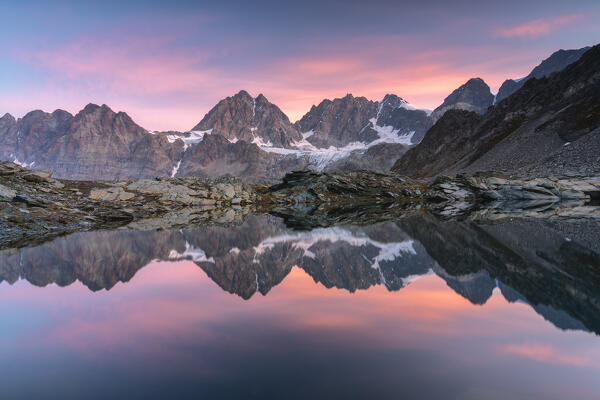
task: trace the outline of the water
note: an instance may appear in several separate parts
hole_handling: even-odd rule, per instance
[[[598,222],[512,220],[482,225],[467,221],[441,221],[428,216],[406,218],[367,226],[336,226],[297,231],[272,216],[258,216],[237,227],[203,227],[180,231],[124,231],[77,233],[40,246],[0,252],[0,317],[3,323],[0,333],[0,384],[3,399],[56,398],[194,398],[295,399],[304,398],[537,399],[599,399],[600,393],[600,268]]]

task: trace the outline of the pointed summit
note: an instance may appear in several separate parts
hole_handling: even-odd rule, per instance
[[[252,99],[252,97],[247,91],[242,89],[243,90],[241,90],[233,96],[231,97],[238,98],[247,98]]]
[[[225,137],[231,142],[243,140],[249,143],[255,143],[270,146],[287,148],[292,146],[293,142],[301,140],[301,135],[290,122],[287,116],[275,105],[269,102],[265,95],[259,94],[256,98],[252,98],[248,92],[242,90],[233,96],[223,99],[212,109],[205,116],[192,130],[197,131],[209,131],[213,134],[218,134]]]
[[[9,113],[5,113],[0,119],[0,123],[16,123],[16,119]]]
[[[484,114],[494,101],[494,97],[491,93],[489,86],[480,78],[472,78],[455,90],[446,98],[442,104],[433,111],[432,116],[434,122],[438,120],[445,112],[451,109],[459,109],[469,111],[473,111],[479,114]]]
[[[93,103],[89,103],[79,112],[85,114],[89,114],[94,112],[101,108],[99,105]]]
[[[504,82],[499,89],[496,99],[496,103],[498,103],[515,92],[523,86],[529,79],[546,77],[555,72],[561,71],[569,65],[578,60],[590,47],[585,47],[580,49],[566,50],[559,50],[553,53],[551,56],[544,60],[529,73],[526,77],[519,79],[509,79]]]
[[[355,97],[351,94],[347,94],[343,97],[332,100],[325,99],[318,106],[314,107],[294,125],[303,133],[313,131],[307,140],[317,147],[326,148],[331,146],[342,147],[353,142],[360,142],[367,143],[379,138],[371,127],[370,121],[377,113],[377,103],[362,97]]]

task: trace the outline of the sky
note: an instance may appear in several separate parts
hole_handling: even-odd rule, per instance
[[[100,2],[0,0],[0,116],[7,112],[18,118],[35,109],[50,111],[61,108],[75,114],[88,103],[107,104],[114,110],[125,111],[139,124],[150,130],[189,130],[220,100],[243,89],[255,96],[261,93],[283,110],[293,122],[325,98],[341,97],[349,93],[379,101],[386,93],[395,93],[419,108],[434,109],[453,90],[472,77],[482,77],[495,93],[504,79],[522,77],[554,51],[594,45],[600,42],[600,4],[597,0],[583,1],[400,1],[260,1],[104,1]]]

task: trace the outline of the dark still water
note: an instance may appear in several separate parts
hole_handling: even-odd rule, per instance
[[[299,231],[287,227],[280,218],[252,217],[239,227],[210,227],[179,231],[125,231],[78,233],[43,245],[0,253],[0,370],[0,390],[2,399],[58,398],[63,399],[201,398],[286,399],[316,398],[499,399],[600,399],[600,246],[598,242],[599,222],[581,222],[516,220],[480,225],[466,221],[441,221],[424,215],[368,226],[341,226]]]

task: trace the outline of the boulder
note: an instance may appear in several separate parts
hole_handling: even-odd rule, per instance
[[[96,200],[111,201],[126,201],[131,199],[135,197],[135,194],[129,192],[125,192],[121,187],[112,187],[108,188],[98,188],[92,189],[90,193],[89,198]]]
[[[3,185],[0,185],[0,199],[4,199],[11,200],[16,196],[16,191],[7,187]]]
[[[52,171],[50,170],[32,170],[22,176],[23,178],[24,179],[30,182],[40,183],[42,182],[46,182],[50,179],[52,175]]]

